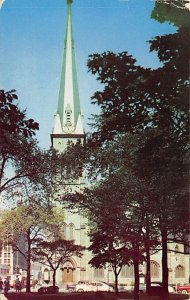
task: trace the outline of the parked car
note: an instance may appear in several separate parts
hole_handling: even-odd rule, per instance
[[[76,292],[87,292],[91,291],[93,292],[102,291],[106,291],[108,292],[113,291],[113,287],[112,287],[109,285],[103,282],[97,281],[95,282],[80,282],[75,286]]]
[[[126,285],[122,284],[119,284],[118,287],[118,291],[121,292],[131,291],[133,287],[133,286]],[[115,289],[115,285],[113,285],[114,291]]]
[[[186,285],[181,285],[177,286],[177,292],[180,293],[185,294],[190,293],[190,284]]]
[[[113,287],[108,284],[105,282],[98,281],[97,283],[96,281],[97,291],[102,291],[113,292],[114,291]]]
[[[168,292],[171,293],[175,293],[176,292],[173,286],[169,285],[168,286]],[[154,287],[154,286],[158,286],[162,287],[162,283],[160,282],[151,282],[151,286]]]
[[[57,294],[59,291],[59,287],[57,286],[42,286],[44,287],[40,287],[38,290],[38,293],[41,294]]]
[[[71,284],[67,284],[67,291],[72,292],[76,291],[76,284],[72,283]]]
[[[122,292],[126,291],[133,292],[134,290],[134,286],[125,286],[121,289],[118,290],[120,291],[124,291]],[[140,283],[139,286],[139,292],[142,293],[146,293],[146,284]],[[155,286],[162,287],[162,283],[158,282],[152,282],[151,285],[151,287],[157,287]],[[175,289],[171,286],[168,286],[168,289],[169,293],[175,293]]]

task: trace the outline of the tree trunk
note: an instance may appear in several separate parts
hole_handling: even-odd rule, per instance
[[[134,260],[134,272],[135,280],[134,295],[134,300],[139,300],[139,262],[138,260]]]
[[[56,269],[53,269],[53,285],[55,288],[56,284]]]
[[[162,283],[165,293],[166,294],[165,299],[168,299],[169,294],[168,293],[168,267],[167,250],[167,231],[168,230],[164,229],[162,231],[161,229],[162,245],[162,249],[163,247],[162,254]]]
[[[149,236],[149,230],[150,229],[146,228],[146,239],[145,243],[146,251],[146,292],[147,294],[149,290],[151,285],[151,281],[150,266],[150,248],[149,239],[150,241]]]
[[[30,232],[30,228],[27,233],[27,243],[28,248],[26,261],[27,265],[27,272],[26,287],[26,292],[30,293],[30,279],[31,263],[31,245]]]
[[[118,275],[119,275],[117,271],[117,268],[113,267],[113,269],[115,277],[115,291],[117,295],[119,293],[118,288]]]

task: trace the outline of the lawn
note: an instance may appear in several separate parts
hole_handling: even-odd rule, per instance
[[[9,293],[6,297],[10,300],[118,300],[131,299],[134,297],[130,294],[122,293],[118,296],[114,294],[110,293],[104,293],[98,292],[100,293],[90,293],[70,294],[63,294],[63,293],[47,295],[40,295],[36,293]],[[165,300],[161,297],[157,296],[152,296],[140,295],[138,300]],[[178,294],[174,295],[170,295],[170,296],[169,300],[181,300],[190,299],[188,295],[183,295]]]
[[[98,293],[90,293],[70,294],[62,294],[64,293],[45,295],[40,295],[36,293],[11,293],[7,295],[7,298],[10,300],[115,300],[119,299],[114,295],[116,294]]]

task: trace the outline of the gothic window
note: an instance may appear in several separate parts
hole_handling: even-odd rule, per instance
[[[104,268],[96,268],[98,269],[94,269],[94,277],[99,278],[103,278],[104,276]]]
[[[81,281],[85,281],[86,279],[86,269],[85,268],[81,268],[81,272],[80,273],[81,277]]]
[[[132,264],[131,266],[127,266],[127,277],[132,278],[134,278],[134,267]]]
[[[134,278],[134,269],[133,265],[129,266],[123,266],[121,270],[121,274],[120,276],[124,278]]]
[[[70,240],[74,240],[75,238],[75,228],[74,224],[70,223],[68,227],[68,239]]]
[[[44,281],[49,281],[50,277],[50,273],[48,269],[46,268],[45,268],[43,273],[43,277]]]
[[[123,266],[121,270],[120,276],[124,278],[127,277],[127,266]]]
[[[67,224],[65,222],[63,225],[63,233],[64,239],[67,239]]]
[[[158,263],[155,261],[151,261],[151,271],[150,269],[151,273],[151,277],[154,278],[159,277],[160,271],[160,267],[159,263]]]
[[[184,278],[185,276],[185,269],[182,265],[178,265],[175,269],[175,277],[178,278]]]

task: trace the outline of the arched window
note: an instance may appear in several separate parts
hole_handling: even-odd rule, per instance
[[[134,266],[132,265],[130,266],[123,266],[121,270],[120,276],[124,278],[134,278]]]
[[[63,225],[63,235],[64,239],[67,239],[67,224],[65,223],[63,223],[62,227]]]
[[[132,265],[128,266],[127,267],[127,277],[132,278],[134,278],[134,266]]]
[[[48,283],[49,283],[50,278],[50,274],[49,269],[45,268],[43,274],[43,280]]]
[[[175,277],[178,278],[184,278],[185,276],[185,269],[182,265],[178,265],[175,269]]]
[[[120,276],[123,278],[127,277],[127,266],[123,266],[121,270]]]
[[[70,223],[68,227],[68,239],[70,240],[74,240],[75,238],[75,228],[74,224]]]
[[[151,273],[151,277],[154,278],[159,277],[160,271],[160,267],[159,263],[158,263],[155,261],[151,261],[151,267],[150,265],[151,271],[150,269]]]
[[[94,269],[94,277],[99,278],[103,278],[104,276],[104,268],[96,268],[98,269]]]

